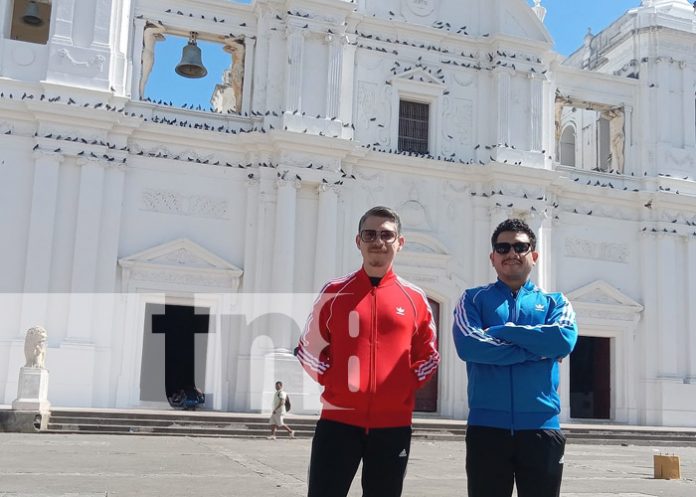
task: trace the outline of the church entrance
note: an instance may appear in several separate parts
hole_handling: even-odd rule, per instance
[[[176,392],[199,389],[203,392],[205,384],[206,359],[208,343],[209,308],[180,305],[146,304],[144,327],[140,385],[140,400],[148,402],[167,402]]]
[[[611,338],[580,336],[574,350],[570,356],[570,418],[598,419],[610,419],[611,415]]]
[[[436,371],[429,381],[421,388],[416,392],[415,407],[415,411],[424,412],[436,412],[438,405],[438,373]],[[439,331],[440,311],[440,304],[432,299],[428,298],[428,301],[432,310],[437,330]],[[439,348],[438,344],[435,345]]]

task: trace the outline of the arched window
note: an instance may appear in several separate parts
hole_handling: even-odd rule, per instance
[[[560,163],[563,165],[575,167],[576,166],[575,153],[576,135],[574,127],[568,124],[564,129],[561,135],[560,144]]]

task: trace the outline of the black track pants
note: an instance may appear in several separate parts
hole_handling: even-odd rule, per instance
[[[466,432],[466,462],[468,497],[510,497],[515,482],[518,497],[559,497],[562,478],[565,437],[560,430],[523,430],[512,433],[507,429],[503,429],[475,426],[469,426]]]
[[[362,428],[326,420],[318,420],[313,440],[309,471],[309,484],[308,497],[343,497],[347,495],[360,462],[363,461],[362,480],[363,497],[400,497],[410,451],[411,427],[383,428],[366,430]]]

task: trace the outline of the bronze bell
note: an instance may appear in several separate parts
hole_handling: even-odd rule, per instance
[[[203,64],[201,54],[201,49],[197,46],[195,33],[192,33],[188,43],[183,49],[182,53],[182,57],[175,69],[176,73],[183,77],[190,78],[204,78],[207,74],[207,70]]]
[[[40,15],[39,11],[39,7],[35,0],[30,0],[26,6],[25,11],[22,17],[22,21],[26,24],[33,26],[41,26],[44,22]]]

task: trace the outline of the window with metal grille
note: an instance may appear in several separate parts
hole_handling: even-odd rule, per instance
[[[429,104],[415,103],[417,102],[400,101],[398,146],[400,151],[408,151],[420,153],[428,153],[429,149],[428,137],[429,127]]]

